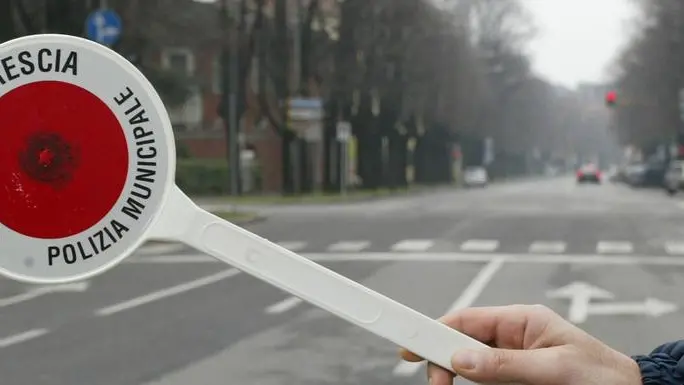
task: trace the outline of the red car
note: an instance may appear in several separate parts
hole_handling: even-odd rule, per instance
[[[588,182],[591,183],[600,184],[602,176],[601,172],[598,167],[593,164],[588,164],[581,167],[577,172],[576,177],[577,183],[584,183]]]

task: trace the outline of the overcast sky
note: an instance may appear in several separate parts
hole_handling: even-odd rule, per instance
[[[629,32],[627,22],[635,11],[628,0],[522,0],[533,15],[539,31],[538,36],[530,46],[536,72],[554,82],[572,87],[579,82],[604,80],[611,61],[626,42]]]

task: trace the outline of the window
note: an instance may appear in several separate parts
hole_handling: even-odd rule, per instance
[[[195,71],[195,63],[194,56],[191,50],[182,48],[174,48],[170,49],[165,49],[162,54],[162,64],[164,68],[186,76],[192,76]]]

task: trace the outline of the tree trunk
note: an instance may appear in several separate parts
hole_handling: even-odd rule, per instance
[[[12,1],[8,0],[3,0],[5,1],[0,1],[0,42],[4,42],[12,39],[16,37],[13,19],[12,17],[13,11]]]

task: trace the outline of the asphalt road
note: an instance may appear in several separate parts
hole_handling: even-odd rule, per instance
[[[658,191],[634,190],[621,185],[577,186],[570,178],[497,184],[481,190],[444,191],[428,195],[334,206],[270,208],[270,220],[250,226],[251,230],[420,311],[434,318],[455,307],[541,302],[627,354],[644,353],[665,341],[683,338],[684,276],[684,204]],[[425,380],[422,366],[400,364],[394,345],[336,318],[281,291],[188,249],[162,245],[146,249],[119,267],[89,282],[59,287],[60,292],[39,293],[34,288],[4,280],[0,281],[0,371],[3,385],[97,385],[354,384],[411,384]],[[570,299],[585,294],[593,298],[578,313],[569,314]]]

